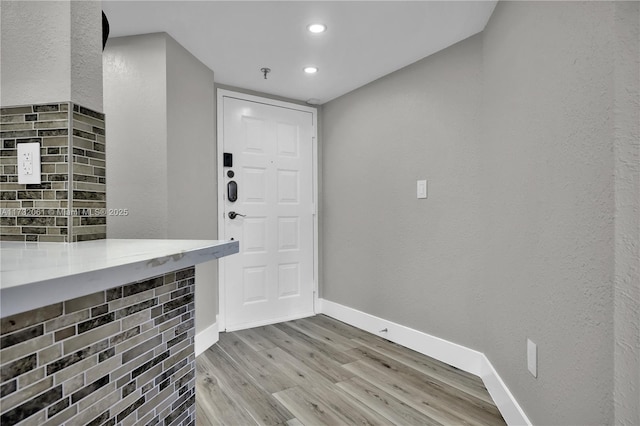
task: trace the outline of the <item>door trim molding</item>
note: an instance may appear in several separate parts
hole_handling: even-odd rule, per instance
[[[411,349],[428,356],[480,377],[503,417],[508,425],[528,425],[532,424],[485,354],[466,347],[390,321],[366,313],[325,299],[320,299],[318,312]],[[386,333],[379,331],[386,329]]]
[[[219,238],[224,227],[224,180],[223,155],[224,117],[223,102],[225,97],[259,103],[272,106],[311,113],[312,117],[312,183],[313,195],[312,200],[314,208],[313,215],[313,296],[314,313],[318,311],[318,275],[319,266],[318,201],[318,112],[316,108],[244,93],[231,90],[216,88],[216,139],[217,161],[217,195],[218,199],[217,208],[217,230]],[[226,331],[226,315],[224,303],[225,286],[224,275],[225,262],[222,257],[218,262],[218,299],[219,309],[217,325],[220,331]]]

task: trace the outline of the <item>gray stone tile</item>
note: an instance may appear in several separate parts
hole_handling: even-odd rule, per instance
[[[0,418],[0,424],[15,424],[45,408],[58,400],[62,398],[62,387],[58,386],[49,390],[18,406],[4,413]]]
[[[31,106],[20,106],[16,107],[10,107],[0,108],[0,115],[7,115],[24,114],[28,114],[33,113],[33,107]]]
[[[195,384],[192,378],[194,368],[193,341],[194,330],[192,293],[193,285],[184,285],[179,289],[174,281],[165,286],[167,275],[64,302],[68,314],[62,314],[63,304],[59,304],[56,316],[41,316],[41,321],[5,334],[4,342],[10,345],[0,355],[11,353],[21,354],[29,347],[37,348],[35,359],[42,367],[33,366],[33,359],[17,358],[2,366],[5,378],[2,383],[4,419],[26,416],[21,421],[27,424],[92,424],[114,424],[120,419],[120,425],[138,424],[141,419],[155,420],[164,424],[165,417],[173,415],[172,407],[180,413],[168,419],[177,425],[189,420],[193,404],[189,405]],[[21,343],[10,344],[32,333],[29,328],[42,326],[43,335]],[[42,399],[52,388],[61,390],[56,400]],[[9,409],[5,408],[5,400],[24,391]],[[157,297],[174,298],[159,306]],[[162,415],[153,411],[157,404],[162,404]],[[163,313],[164,307],[170,303],[171,311]],[[121,300],[123,296],[127,299],[112,306],[111,302]],[[193,278],[186,278],[180,282],[185,283]],[[48,387],[42,390],[45,380]],[[156,318],[151,318],[152,309]],[[9,326],[21,327],[16,323]],[[31,225],[41,223],[35,220]]]
[[[20,375],[30,371],[34,369],[37,365],[37,358],[36,354],[30,354],[30,355],[4,365],[0,369],[0,382],[3,383]]]
[[[13,380],[3,383],[0,387],[0,398],[3,398],[8,395],[16,391],[17,389],[17,381],[18,380],[14,379]]]
[[[110,347],[98,355],[98,362],[101,363],[108,359],[113,357],[114,355],[115,357],[115,349],[114,347]]]
[[[185,305],[186,305],[194,301],[194,295],[192,292],[181,297],[172,300],[168,302],[163,305],[163,312],[166,313]]]
[[[102,341],[64,357],[48,365],[47,366],[47,375],[51,375],[91,356],[101,351],[108,347],[108,340],[104,340]]]
[[[124,297],[119,298],[116,300],[109,302],[109,310],[116,310],[148,300],[154,298],[155,293],[153,289],[149,289],[138,293],[132,294],[128,292],[124,294]]]
[[[85,372],[86,382],[90,383],[105,375],[110,373],[114,370],[122,365],[121,360],[117,357],[112,357],[100,363],[95,366],[89,369]],[[113,382],[115,383],[115,379]]]
[[[96,318],[93,318],[87,321],[78,324],[77,326],[78,334],[81,334],[114,321],[115,315],[113,312],[101,316]]]
[[[117,422],[121,422],[127,417],[131,414],[135,412],[139,407],[143,405],[145,401],[145,397],[143,396],[139,398],[132,404],[119,413],[118,414],[116,420]]]
[[[96,411],[101,411],[97,408],[101,408],[97,405],[95,405],[80,413],[75,420],[86,426],[99,426],[103,423],[109,419],[110,415],[109,409],[92,418]]]
[[[124,297],[125,297],[148,290],[156,288],[162,286],[164,283],[164,278],[165,277],[161,276],[150,279],[136,283],[127,285],[123,287],[123,293]]]
[[[34,105],[33,108],[33,112],[56,112],[60,111],[60,109],[59,104],[48,104],[44,105]]]
[[[109,383],[109,376],[108,374],[104,376],[84,387],[79,390],[71,395],[71,399],[72,403],[75,403],[86,397]]]
[[[162,343],[162,336],[158,335],[142,343],[127,351],[122,354],[122,362],[126,364],[126,363],[140,355],[156,347]]]
[[[23,389],[41,380],[45,377],[45,367],[40,367],[18,377],[18,389]]]
[[[153,300],[148,300],[116,311],[115,316],[116,319],[121,319],[125,317],[133,314],[140,311],[145,310],[157,305],[157,299],[151,299]]]
[[[148,322],[151,318],[151,310],[147,309],[128,316],[122,319],[122,328],[126,330],[131,328]]]
[[[84,410],[95,404],[96,404],[106,409],[111,407],[105,404],[101,400],[112,393],[117,391],[115,385],[115,383],[111,382],[104,386],[87,396],[83,399],[79,401],[78,405],[80,412]]]
[[[47,417],[50,418],[54,416],[60,412],[64,410],[70,406],[70,398],[68,397],[50,406],[47,410]]]
[[[74,299],[64,302],[65,309],[65,313],[67,314],[89,308],[104,304],[105,302],[105,292],[98,292],[92,294]]]
[[[120,332],[120,322],[112,322],[108,324],[94,329],[90,331],[67,340],[63,342],[64,348],[64,354],[67,355],[83,348],[89,347],[103,340]],[[109,347],[106,344],[102,349]]]
[[[54,378],[55,385],[60,384],[77,375],[89,369],[97,364],[97,356],[91,356],[83,360],[75,363],[55,373]]]
[[[51,377],[47,377],[31,384],[31,385],[17,391],[2,400],[2,410],[3,412],[11,409],[30,400],[35,396],[43,392],[48,389],[53,387],[53,380]]]
[[[59,343],[48,347],[38,352],[38,365],[43,366],[61,357],[62,353],[62,347]]]
[[[5,349],[0,350],[0,359],[3,365],[9,362],[35,352],[52,344],[53,342],[51,334],[47,334],[32,338],[11,346]]]
[[[11,346],[16,345],[44,334],[44,328],[42,324],[20,330],[11,334],[4,334],[0,340],[0,348],[5,349]]]
[[[76,104],[73,104],[73,111],[77,113],[79,113],[86,116],[92,117],[101,121],[105,121],[105,116],[104,114]]]
[[[63,395],[68,396],[75,392],[84,386],[85,382],[85,373],[80,373],[73,377],[62,383],[63,387]]]
[[[77,406],[74,405],[70,407],[59,413],[52,418],[51,418],[46,422],[40,426],[58,426],[64,424],[64,422],[68,420],[77,414]]]
[[[141,330],[140,326],[136,326],[123,332],[119,334],[118,334],[110,339],[110,346],[114,346],[118,344],[135,336],[140,334]]]
[[[55,335],[55,341],[57,342],[61,340],[63,340],[76,334],[76,326],[74,325],[55,332],[54,337]]]

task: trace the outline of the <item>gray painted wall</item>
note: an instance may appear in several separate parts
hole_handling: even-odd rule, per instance
[[[614,383],[615,423],[621,425],[640,425],[640,187],[640,27],[640,2],[616,2],[615,17],[614,105],[615,119],[614,123],[615,137],[615,196],[616,200],[615,237],[615,270],[616,280],[614,303],[615,342],[614,357],[615,372]]]
[[[483,317],[482,300],[486,297],[476,278],[482,272],[479,209],[481,202],[479,172],[482,39],[478,35],[324,105],[322,126],[323,172],[322,212],[323,224],[323,297],[357,309],[479,350],[483,338],[479,319]],[[416,199],[416,179],[428,179],[428,200]]]
[[[3,0],[0,4],[0,49],[2,53],[0,64],[0,105],[5,106],[63,102],[70,101],[97,111],[103,112],[102,82],[101,2],[74,2],[62,1],[32,2]]]
[[[107,216],[107,238],[167,238],[168,215],[166,127],[167,113],[166,68],[166,44],[164,34],[149,35],[115,38],[109,40],[103,56],[104,106],[107,117],[106,130],[108,145],[106,150],[107,160],[107,202],[109,208],[128,209],[128,216]]]
[[[483,57],[484,61],[482,178],[483,262],[487,266],[478,280],[488,297],[483,320],[485,340],[482,349],[535,424],[603,425],[613,423],[613,317],[614,219],[613,96],[612,3],[600,2],[505,2],[498,5],[484,33]],[[538,379],[533,378],[526,370],[525,345],[527,336],[538,344]]]
[[[213,72],[165,33],[145,35],[110,39],[104,55],[104,91],[107,119],[107,199],[109,208],[128,208],[130,215],[122,217],[108,216],[108,238],[217,239],[216,197],[215,106]],[[196,266],[196,333],[201,332],[217,321],[217,260]]]
[[[622,100],[616,104],[613,88],[637,76],[637,60],[615,61],[624,48],[637,42],[637,13],[626,20],[629,27],[616,39],[615,9],[621,5],[602,2],[500,2],[484,32],[323,106],[323,294],[325,298],[484,352],[534,424],[611,424],[614,420],[614,301],[627,296],[627,309],[616,310],[617,330],[631,345],[616,364],[617,394],[629,407],[621,424],[637,424],[638,327],[625,325],[638,319],[637,270],[638,227],[637,128],[630,124],[638,114],[638,95],[620,89]],[[526,338],[538,343],[538,379],[527,373]],[[429,179],[429,199],[415,199],[415,179]],[[614,195],[623,190],[631,208],[616,213]],[[620,298],[613,293],[617,270],[626,278]],[[614,121],[625,113],[623,135],[615,139]],[[626,249],[625,256],[614,259],[614,248]],[[622,186],[614,179],[627,166]],[[622,113],[614,115],[614,103]],[[615,240],[621,233],[626,241]],[[615,158],[614,141],[619,147]]]

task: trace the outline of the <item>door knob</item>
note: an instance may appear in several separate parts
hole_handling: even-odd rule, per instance
[[[246,215],[234,212],[235,211],[231,211],[228,213],[228,217],[231,219],[235,219],[237,216],[246,217]]]

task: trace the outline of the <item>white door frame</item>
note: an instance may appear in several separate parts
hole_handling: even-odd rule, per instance
[[[317,108],[271,99],[223,89],[217,89],[217,139],[216,143],[217,155],[217,180],[218,206],[217,210],[218,218],[218,235],[221,239],[221,233],[224,228],[225,212],[224,192],[226,188],[224,183],[223,150],[223,133],[224,117],[223,102],[225,97],[254,102],[284,108],[312,113],[312,193],[313,237],[313,312],[317,313],[318,303],[318,162],[317,129]],[[218,260],[218,297],[219,313],[217,321],[219,330],[223,332],[226,328],[226,315],[224,303],[225,299],[224,258]]]

